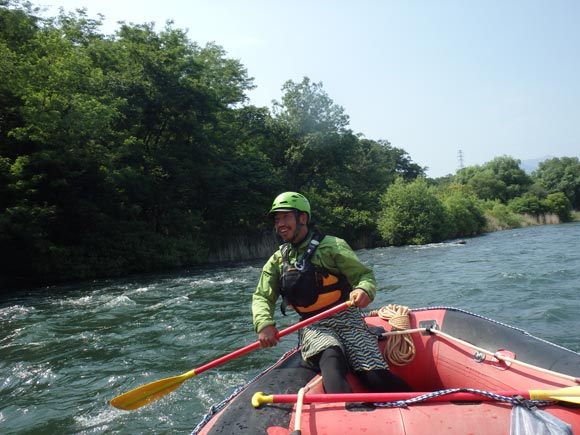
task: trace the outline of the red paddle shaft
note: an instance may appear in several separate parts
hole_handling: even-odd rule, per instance
[[[388,402],[410,400],[424,395],[433,394],[426,392],[396,392],[394,393],[355,393],[333,394],[306,394],[303,399],[303,403],[329,403],[352,402]],[[483,395],[467,392],[454,392],[450,393],[426,398],[425,401],[437,402],[450,401],[493,401],[499,399]],[[265,396],[264,403],[296,403],[298,399],[298,394],[278,394],[280,395]],[[493,391],[495,395],[510,397],[520,395],[525,399],[529,399],[530,395],[529,391]]]
[[[296,331],[319,320],[339,312],[351,306],[352,304],[350,300],[345,302],[295,324],[277,333],[276,337],[280,338]],[[195,374],[197,375],[207,370],[222,364],[256,349],[260,348],[260,342],[257,341],[253,343],[199,367],[199,368],[194,369]]]

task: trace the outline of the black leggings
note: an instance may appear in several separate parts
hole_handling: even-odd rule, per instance
[[[339,346],[331,346],[310,359],[311,363],[319,366],[323,380],[324,389],[326,393],[350,393],[352,390],[346,379],[346,374],[348,370],[348,366],[346,358]],[[400,378],[394,375],[388,369],[378,369],[369,371],[358,371],[354,373],[368,389],[374,392],[393,392],[398,391],[403,392],[412,391],[410,387]]]
[[[412,390],[406,382],[397,376],[392,374],[389,369],[375,369],[377,370],[365,371],[359,371],[355,372],[356,375],[367,388],[373,392],[411,392]]]

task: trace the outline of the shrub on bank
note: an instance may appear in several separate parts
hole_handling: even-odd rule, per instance
[[[485,217],[487,222],[485,230],[486,232],[490,232],[514,228],[518,228],[522,226],[520,215],[516,214],[498,200],[494,201],[485,201],[483,204]]]
[[[443,241],[452,238],[475,236],[484,233],[487,223],[481,202],[469,186],[457,184],[452,184],[441,187],[429,187],[423,178],[418,179],[407,183],[400,179],[390,186],[382,201],[382,211],[377,222],[379,231],[385,241],[389,244],[398,246],[408,244],[423,244]]]
[[[478,199],[473,190],[469,186],[458,184],[450,184],[440,191],[438,195],[442,202],[449,216],[451,224],[453,229],[451,237],[455,238],[460,237],[469,237],[479,235],[484,232],[486,224],[486,219],[484,214],[481,200]]]
[[[429,188],[425,180],[421,177],[409,183],[405,182],[399,177],[381,199],[382,210],[379,215],[377,223],[379,232],[383,238],[389,245],[400,246],[410,244],[424,244],[441,241],[451,237],[454,231],[454,227],[449,215],[441,202]]]
[[[512,200],[508,203],[508,207],[512,212],[523,215],[533,216],[538,223],[547,223],[554,220],[547,217],[550,215],[556,215],[558,222],[569,222],[571,219],[571,204],[567,197],[561,192],[546,195],[546,198],[542,199],[537,196],[529,194]]]

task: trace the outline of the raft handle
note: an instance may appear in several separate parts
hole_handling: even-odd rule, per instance
[[[425,328],[425,331],[420,334],[424,336],[429,335],[433,335],[432,329],[433,330],[440,330],[437,320],[426,320],[424,321],[420,321],[419,324],[419,328]]]

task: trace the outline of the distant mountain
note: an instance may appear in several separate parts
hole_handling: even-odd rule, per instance
[[[552,158],[555,156],[553,156],[548,155],[540,158],[521,160],[520,166],[526,173],[530,174],[538,168],[539,163]]]

